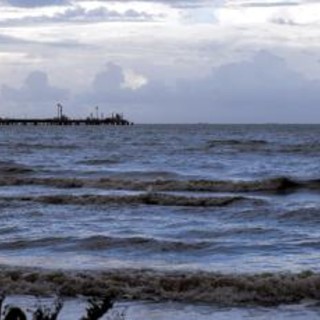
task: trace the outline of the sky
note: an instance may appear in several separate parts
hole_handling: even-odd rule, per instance
[[[99,0],[0,0],[0,117],[55,117],[57,112],[56,103],[63,104],[65,114],[71,117],[86,117],[98,107],[103,116],[118,111],[135,123],[320,123],[320,0],[123,0],[119,1]]]

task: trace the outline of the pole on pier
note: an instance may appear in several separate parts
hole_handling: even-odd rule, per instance
[[[99,117],[99,107],[97,106],[95,107],[96,113],[96,118],[98,121]]]
[[[63,114],[63,106],[59,103],[57,104],[58,112],[58,119],[61,120],[62,120]]]

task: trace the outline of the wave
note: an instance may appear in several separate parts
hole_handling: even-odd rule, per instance
[[[123,179],[127,181],[131,180],[136,181],[148,181],[153,180],[178,179],[182,177],[177,173],[172,171],[125,171],[123,172],[115,172],[111,175],[115,178],[119,179]]]
[[[320,221],[320,208],[318,207],[309,207],[304,208],[300,208],[283,212],[279,214],[279,219],[284,222],[289,222],[293,221],[294,222],[298,222],[302,224],[309,224],[313,222],[315,223],[319,223]]]
[[[83,160],[76,163],[78,164],[92,166],[109,165],[121,163],[122,161],[120,157],[114,156],[115,157],[111,157],[103,159],[93,159]]]
[[[67,189],[72,188],[83,188],[88,181],[83,180],[79,179],[69,178],[47,178],[27,177],[23,177],[19,176],[12,176],[0,177],[0,186],[28,186],[32,185],[36,186],[43,186]]]
[[[179,237],[185,238],[210,239],[214,239],[227,237],[234,236],[239,236],[243,235],[246,236],[250,235],[250,237],[259,236],[263,236],[280,233],[280,229],[271,228],[253,227],[249,227],[245,226],[245,227],[232,228],[226,229],[222,228],[219,230],[207,230],[199,229],[191,228],[193,229],[183,231],[179,233]],[[259,214],[260,216],[260,211]]]
[[[159,179],[157,178],[148,180],[136,179],[135,174],[129,176],[123,173],[124,178],[110,178],[90,179],[68,178],[45,178],[13,176],[7,177],[0,177],[0,186],[42,185],[59,188],[80,188],[84,187],[95,188],[110,190],[126,190],[137,191],[160,192],[170,191],[171,192],[272,192],[293,191],[300,189],[320,190],[320,179],[302,180],[293,179],[289,177],[277,177],[258,180],[239,181],[225,180],[193,180],[171,179]]]
[[[57,149],[58,150],[70,150],[79,149],[80,147],[73,144],[65,144],[61,143],[57,144],[52,144],[34,143],[16,143],[10,146],[15,149],[21,148],[24,149],[24,148],[29,149],[45,150],[46,149],[53,150]]]
[[[170,240],[164,240],[142,237],[122,237],[100,236],[92,236],[87,238],[61,237],[52,237],[26,240],[6,241],[0,243],[0,250],[11,250],[34,249],[47,247],[51,247],[55,250],[66,251],[74,250],[79,251],[96,251],[114,249],[145,250],[155,252],[180,252],[206,249],[212,246],[212,242],[207,241],[189,242]]]
[[[272,153],[276,154],[280,153],[281,154],[318,154],[320,151],[320,144],[317,142],[312,142],[301,144],[302,143],[294,144],[279,144],[275,142],[269,142],[265,140],[248,140],[226,139],[227,140],[222,139],[220,140],[209,140],[206,142],[204,148],[202,145],[201,149],[219,152],[225,153],[226,152],[262,152],[268,154]]]
[[[278,148],[277,149],[276,151],[280,153],[284,153],[303,154],[303,155],[308,154],[318,154],[320,151],[320,144],[318,143],[307,143],[305,144],[298,144],[284,145]]]
[[[207,148],[224,147],[224,146],[231,147],[238,147],[245,148],[265,146],[269,143],[265,140],[247,140],[227,139],[221,139],[219,140],[210,140],[206,142],[206,146]]]
[[[0,235],[10,234],[12,233],[16,233],[20,231],[21,229],[17,226],[11,225],[13,226],[1,227],[0,228]]]
[[[88,238],[78,240],[75,244],[76,250],[103,250],[113,248],[127,248],[141,250],[150,250],[154,253],[155,252],[167,252],[171,251],[175,252],[199,250],[205,249],[210,247],[212,243],[204,241],[198,242],[193,242],[173,241],[156,239],[152,238],[138,237],[117,237],[97,236],[93,236]]]
[[[6,174],[10,175],[19,174],[17,175],[28,173],[30,173],[34,171],[30,168],[24,165],[15,163],[16,162],[6,162],[0,161],[0,174]]]
[[[9,242],[9,241],[0,242],[0,250],[14,250],[29,249],[54,246],[61,244],[64,244],[73,239],[72,238],[54,237],[47,237],[49,238],[44,238],[25,240],[17,240]]]
[[[179,271],[167,271],[122,269],[103,271],[62,271],[1,267],[0,287],[5,294],[44,295],[59,294],[63,296],[75,297],[79,295],[90,296],[103,296],[112,294],[118,300],[178,301],[192,303],[200,302],[205,303],[218,303],[226,306],[245,305],[277,305],[283,303],[297,303],[307,299],[320,300],[320,274],[308,271],[297,274],[290,274],[268,273],[251,275],[247,274],[222,274],[205,272]]]
[[[202,207],[219,207],[231,205],[235,203],[247,201],[259,204],[263,202],[263,200],[240,196],[223,196],[207,197],[201,196],[197,197],[193,196],[183,196],[160,193],[142,193],[144,194],[132,195],[62,195],[36,196],[11,197],[7,199],[22,201],[31,201],[55,205],[95,205],[118,204],[138,205],[140,204],[147,205],[170,206]]]

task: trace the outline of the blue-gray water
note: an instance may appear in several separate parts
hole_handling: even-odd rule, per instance
[[[104,271],[110,269],[115,270],[150,269],[158,273],[176,270],[185,275],[205,272],[204,278],[215,272],[235,276],[255,274],[287,272],[298,273],[306,270],[320,272],[320,200],[319,196],[320,186],[320,126],[272,125],[251,126],[239,125],[200,125],[141,125],[122,127],[0,127],[0,209],[1,213],[0,238],[0,264],[9,267],[37,267],[55,269]],[[194,300],[209,301],[205,296]]]

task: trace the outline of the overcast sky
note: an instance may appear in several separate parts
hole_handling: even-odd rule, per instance
[[[0,117],[55,116],[57,102],[64,104],[66,115],[83,117],[89,114],[98,105],[102,113],[123,112],[132,121],[142,123],[202,122],[223,123],[320,123],[320,0],[147,0],[142,1],[78,0],[0,0]]]

